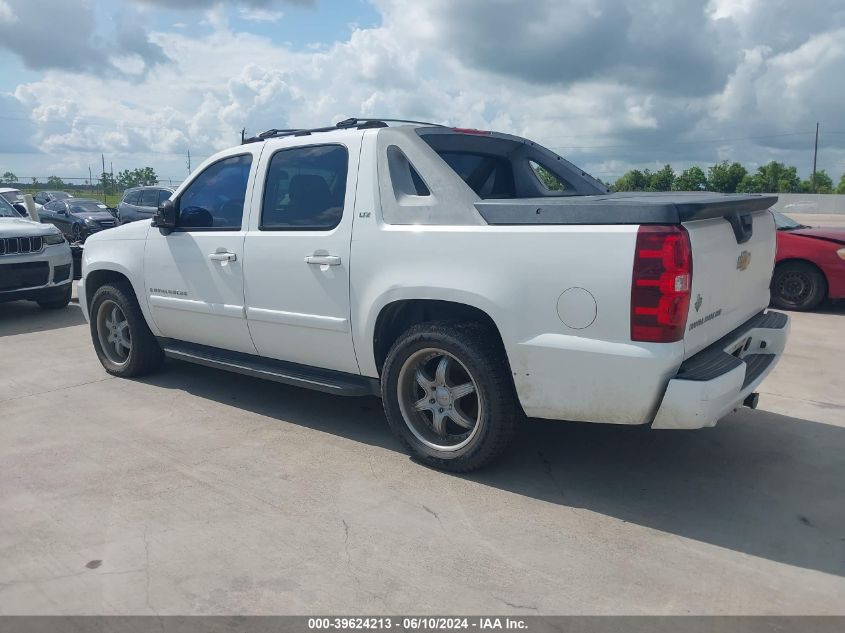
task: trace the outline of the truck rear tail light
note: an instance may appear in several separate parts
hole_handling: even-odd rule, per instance
[[[630,323],[632,340],[650,342],[674,342],[683,339],[690,301],[692,278],[692,258],[688,233],[682,226],[644,225],[639,227],[636,242],[632,278]]]

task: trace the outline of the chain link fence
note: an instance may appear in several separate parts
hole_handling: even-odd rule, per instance
[[[81,177],[28,176],[11,179],[0,178],[0,188],[11,188],[16,189],[23,193],[28,193],[34,196],[41,191],[64,191],[78,198],[89,198],[98,200],[111,207],[116,207],[122,198],[124,192],[128,187],[120,185],[119,183]],[[181,184],[182,180],[164,179],[159,179],[155,184],[174,188]]]

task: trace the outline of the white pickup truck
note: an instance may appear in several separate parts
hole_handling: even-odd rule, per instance
[[[518,136],[425,124],[388,125],[383,121],[350,119],[328,129],[272,130],[206,160],[148,222],[133,223],[91,236],[85,247],[79,297],[90,323],[94,347],[108,373],[130,377],[157,369],[165,356],[340,395],[380,395],[390,427],[417,457],[437,467],[464,472],[483,465],[504,450],[523,416],[680,429],[707,427],[741,405],[756,406],[756,388],[782,355],[790,321],[785,314],[767,311],[776,237],[771,197],[706,193],[616,194],[557,154]]]

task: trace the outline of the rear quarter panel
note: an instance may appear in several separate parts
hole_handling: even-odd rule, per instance
[[[380,374],[373,354],[373,340],[378,314],[391,302],[406,299],[433,299],[468,304],[489,314],[502,337],[520,402],[528,416],[626,424],[649,423],[669,381],[683,359],[683,343],[666,344],[631,343],[629,327],[631,275],[637,225],[571,226],[474,226],[387,225],[382,218],[376,171],[363,172],[375,162],[375,136],[365,136],[356,199],[350,258],[351,322],[356,355],[362,373],[373,378]],[[594,302],[595,318],[584,327],[569,327],[558,314],[559,298],[568,288],[581,288],[590,294],[577,291],[585,302]]]

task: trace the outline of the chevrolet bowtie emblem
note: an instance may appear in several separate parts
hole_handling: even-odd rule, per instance
[[[751,257],[751,253],[745,249],[738,257],[736,267],[739,270],[743,271],[747,269],[750,263]]]

